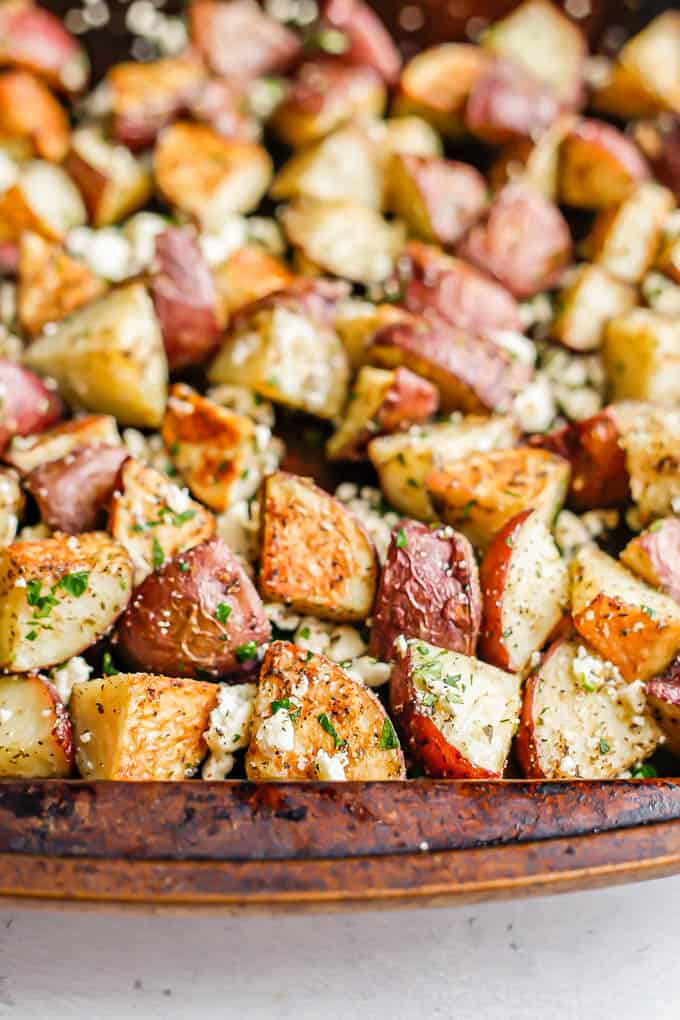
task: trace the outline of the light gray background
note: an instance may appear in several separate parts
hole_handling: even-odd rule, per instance
[[[594,892],[455,908],[325,915],[225,917],[156,916],[15,909],[0,911],[0,1016],[44,1020],[65,1016],[70,1020],[171,1020],[241,1018],[271,1020],[337,1018],[364,1020],[532,1020],[678,1020],[680,1016],[680,877]]]

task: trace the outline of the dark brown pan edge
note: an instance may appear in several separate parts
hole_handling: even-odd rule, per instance
[[[677,820],[680,831],[680,783],[667,780],[571,783],[414,781],[393,783],[291,784],[215,783],[97,783],[58,781],[8,781],[0,784],[0,853],[156,861],[266,861],[400,855],[428,850],[445,851],[573,837],[597,831],[619,831]]]

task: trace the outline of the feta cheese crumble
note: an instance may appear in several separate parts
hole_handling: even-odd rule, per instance
[[[206,780],[223,780],[232,771],[234,764],[234,751],[247,747],[250,741],[254,701],[258,687],[255,683],[234,684],[236,685],[220,684],[217,698],[217,704],[210,714],[210,727],[204,734],[204,739],[209,749],[210,753],[202,768],[202,778]]]

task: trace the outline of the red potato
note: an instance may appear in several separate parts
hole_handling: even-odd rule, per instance
[[[389,32],[371,6],[358,0],[328,0],[321,12],[322,23],[340,31],[346,37],[347,45],[342,54],[343,59],[353,64],[374,67],[388,84],[393,85],[398,81],[401,68],[401,56]]]
[[[415,521],[404,520],[393,528],[386,561],[381,574],[373,615],[369,654],[382,661],[390,661],[396,658],[395,640],[401,636],[426,640],[439,647],[474,656],[481,623],[482,603],[477,565],[472,547],[466,538],[449,527],[433,528]]]
[[[472,228],[459,247],[459,254],[493,276],[517,298],[527,298],[555,284],[571,258],[572,245],[569,228],[557,206],[541,195],[517,182],[511,182],[494,198],[485,220]]]
[[[547,526],[532,509],[527,509],[511,519],[497,534],[486,551],[480,567],[480,579],[484,611],[479,653],[484,660],[511,672],[521,672],[528,663],[533,653],[541,647],[559,624],[568,603],[569,587],[568,569]]]
[[[188,97],[186,105],[187,112],[195,119],[206,124],[223,137],[254,141],[259,137],[260,129],[258,121],[244,112],[243,96],[238,86],[225,79],[212,78],[206,81]]]
[[[107,415],[87,415],[65,421],[29,437],[14,437],[4,455],[4,459],[19,471],[22,476],[27,475],[41,465],[64,458],[84,446],[120,446],[121,442],[115,418]]]
[[[659,588],[680,603],[680,518],[674,516],[657,520],[648,528],[632,539],[621,553],[621,561],[636,574],[655,587]]]
[[[390,681],[390,706],[406,747],[428,775],[435,778],[468,779],[500,778],[503,774],[520,708],[520,678],[466,655],[440,648],[417,639],[409,641],[395,664]]]
[[[152,276],[151,293],[156,314],[160,323],[169,367],[171,371],[202,363],[216,351],[222,332],[218,311],[218,297],[214,279],[195,238],[182,228],[170,228],[156,237],[156,257],[159,270]]]
[[[519,65],[505,60],[497,60],[487,65],[473,85],[465,109],[465,124],[470,133],[490,144],[502,144],[525,138],[535,138],[541,134],[557,120],[561,112],[557,97],[551,89]]]
[[[69,122],[65,111],[43,82],[28,72],[20,71],[11,71],[0,75],[0,140],[24,140],[28,142],[30,154],[55,162],[61,162],[65,156],[69,146]]]
[[[426,240],[449,246],[457,242],[484,211],[487,203],[487,189],[485,180],[475,168],[465,163],[433,157],[395,153],[388,167],[389,193],[389,205],[393,212],[406,223],[412,233]]]
[[[3,450],[14,436],[28,436],[47,429],[57,421],[63,413],[63,404],[54,390],[48,388],[39,376],[10,360],[0,358],[0,450]]]
[[[464,133],[464,113],[467,100],[471,90],[491,59],[479,46],[461,43],[446,43],[429,48],[418,54],[405,65],[400,80],[398,93],[395,99],[394,113],[400,115],[418,115],[430,123],[445,135],[457,136]]]
[[[103,295],[107,284],[84,263],[68,255],[60,245],[48,241],[37,234],[26,232],[21,235],[19,250],[17,306],[20,324],[30,337],[38,336],[47,324],[59,321],[78,308]]]
[[[265,13],[254,0],[232,0],[228,3],[217,0],[198,0],[189,7],[191,37],[212,71],[219,75],[245,82],[257,77],[284,72],[295,62],[301,52],[301,41],[296,34]]]
[[[213,270],[213,277],[218,297],[220,323],[227,324],[232,316],[242,308],[273,292],[286,287],[294,281],[294,275],[282,261],[256,245],[241,247],[233,252],[227,260]]]
[[[10,65],[32,72],[45,80],[50,87],[72,94],[83,90],[89,78],[89,63],[84,50],[75,38],[68,31],[60,18],[41,7],[11,0],[0,7],[0,65]]]
[[[243,307],[235,317],[233,323],[235,329],[243,328],[253,316],[262,311],[283,307],[325,325],[333,325],[335,319],[338,303],[350,294],[351,287],[345,280],[319,278],[292,277],[286,285],[271,291]]]
[[[117,222],[143,206],[152,194],[152,180],[147,166],[127,149],[109,142],[96,128],[84,127],[73,132],[71,149],[64,166],[80,190],[93,226],[101,227]]]
[[[680,113],[673,116],[666,115],[653,122],[644,121],[636,125],[634,132],[635,140],[650,163],[655,178],[674,193],[676,200],[680,201]]]
[[[517,178],[552,201],[556,201],[559,164],[559,153],[562,141],[577,119],[574,113],[562,113],[552,126],[546,130],[535,140],[531,138],[518,139],[505,145],[500,151],[488,171],[488,182],[493,193],[499,191],[510,181]]]
[[[14,275],[18,269],[19,259],[19,244],[13,241],[0,241],[0,274],[10,276]]]
[[[43,160],[32,160],[22,166],[18,179],[0,195],[0,244],[7,242],[17,244],[22,234],[27,231],[37,233],[53,241],[62,242],[70,231],[85,224],[87,220],[87,212],[80,193],[74,182],[61,166]]]
[[[33,779],[68,777],[73,766],[73,744],[70,718],[53,685],[39,674],[31,674],[5,676],[0,681],[0,777]]]
[[[135,592],[127,609],[118,623],[116,641],[122,657],[132,669],[161,673],[166,675],[206,678],[207,673],[213,678],[253,668],[257,661],[257,647],[270,639],[270,626],[258,593],[239,562],[220,538],[213,538],[172,559],[145,580]]]
[[[558,201],[568,205],[591,209],[599,209],[618,203],[638,184],[650,178],[650,169],[644,157],[634,142],[606,122],[590,119],[581,119],[569,132],[561,145],[558,172]]]
[[[57,460],[50,461],[32,470],[25,481],[25,488],[35,499],[43,521],[52,529],[74,535],[102,527],[106,522],[109,504],[113,494],[120,467],[129,454],[124,446],[98,446],[82,447]]]
[[[662,675],[651,680],[646,685],[647,702],[650,710],[664,733],[666,740],[665,745],[669,751],[675,755],[680,755],[680,658],[676,657]]]

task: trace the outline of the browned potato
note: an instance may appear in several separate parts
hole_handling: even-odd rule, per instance
[[[272,162],[266,150],[254,142],[225,138],[206,126],[179,121],[161,131],[154,152],[154,170],[158,187],[167,201],[179,209],[194,216],[204,223],[220,222],[226,215],[252,211],[266,192],[272,176]]]
[[[568,280],[559,291],[555,317],[550,325],[550,335],[568,348],[575,351],[589,351],[598,349],[602,342],[604,331],[609,320],[625,313],[635,306],[637,299],[636,292],[631,286],[609,274],[603,267],[585,262],[571,273]]]
[[[389,85],[398,82],[401,65],[401,58],[397,47],[390,34],[372,7],[360,0],[328,0],[323,6],[322,14],[323,24],[331,26],[342,33],[347,42],[347,46],[342,58],[354,64],[374,67]]]
[[[504,672],[473,657],[434,646],[418,638],[406,641],[394,668],[390,684],[390,704],[407,747],[428,775],[436,778],[473,779],[499,778],[504,771],[520,709],[520,676]]]
[[[390,162],[388,170],[388,186],[389,204],[392,211],[406,223],[412,233],[421,238],[444,245],[454,245],[482,213],[487,203],[487,185],[481,174],[469,164],[439,158],[396,153]]]
[[[89,72],[89,63],[83,48],[57,15],[31,3],[17,2],[6,2],[0,9],[0,63],[18,67],[31,72],[45,80],[50,87],[72,94],[80,92],[87,83]]]
[[[649,679],[666,668],[680,646],[680,606],[672,599],[639,580],[617,561],[596,547],[585,546],[580,549],[572,562],[572,615],[574,624],[581,635],[601,656],[615,665],[626,680]]]
[[[606,122],[583,118],[569,132],[561,145],[558,178],[558,198],[560,202],[573,206],[592,209],[600,209],[621,202],[635,186],[650,178],[650,168],[635,143]]]
[[[473,85],[465,109],[465,123],[468,131],[489,144],[503,144],[519,139],[538,137],[560,117],[560,105],[552,89],[516,62],[499,59],[488,64]]]
[[[607,322],[605,329],[603,354],[613,400],[641,400],[669,408],[677,408],[680,392],[680,321],[645,308],[635,308]]]
[[[518,298],[527,298],[555,284],[571,257],[571,235],[567,224],[556,205],[519,182],[510,182],[493,200],[485,220],[472,228],[459,247],[460,254],[494,277]]]
[[[649,709],[661,728],[665,737],[665,747],[675,755],[680,755],[680,662],[677,656],[662,675],[649,681],[646,686],[647,704]]]
[[[520,726],[516,742],[517,756],[526,777],[541,779],[615,779],[622,771],[652,755],[662,735],[646,707],[644,692],[640,684],[624,684],[613,665],[577,642],[558,640],[548,649],[538,668],[531,673],[525,687]]]
[[[213,276],[217,293],[220,323],[226,324],[233,315],[247,305],[283,288],[293,282],[295,276],[280,259],[270,254],[259,246],[252,245],[237,249],[227,260],[213,270]]]
[[[39,441],[39,434],[61,417],[64,408],[56,393],[37,376],[9,359],[0,359],[0,451],[5,449],[11,440],[12,445],[31,444]],[[4,458],[11,461],[11,457],[7,454]]]
[[[675,235],[665,240],[657,257],[655,265],[660,270],[668,277],[676,283],[680,283],[680,236]]]
[[[632,402],[623,402],[612,407],[616,414],[620,432],[620,445],[624,453],[626,466],[630,479],[631,495],[641,522],[650,523],[656,519],[674,513],[680,498],[680,473],[673,468],[678,460],[680,445],[680,415],[675,408],[664,408]]]
[[[482,604],[477,565],[472,547],[466,538],[449,527],[432,528],[419,522],[404,520],[393,528],[387,559],[382,570],[373,616],[369,653],[379,660],[389,661],[397,657],[395,642],[400,636],[436,642],[439,647],[474,656],[481,623]]]
[[[347,676],[341,668],[322,656],[306,652],[287,642],[277,641],[269,647],[263,663],[254,708],[251,743],[246,754],[246,775],[251,781],[310,780],[385,780],[406,778],[402,751],[391,723],[376,695],[363,685]]]
[[[16,537],[26,502],[24,492],[20,485],[17,472],[10,468],[0,468],[0,545],[9,545]]]
[[[634,132],[635,140],[649,161],[656,179],[674,193],[676,200],[680,200],[680,113],[673,116],[663,116],[653,121],[642,121],[635,125]]]
[[[58,101],[40,80],[27,72],[11,71],[0,75],[0,141],[18,142],[27,146],[27,154],[58,163],[62,161],[69,147],[69,127],[67,115]]]
[[[183,553],[146,578],[137,590],[118,624],[116,639],[123,660],[134,669],[144,669],[168,675],[208,678],[250,669],[257,662],[258,646],[270,638],[270,625],[257,592],[243,568],[221,538],[213,538]]]
[[[426,487],[435,509],[444,521],[462,532],[479,548],[485,549],[495,534],[517,513],[530,508],[535,510],[537,518],[550,527],[565,497],[570,471],[568,461],[545,451],[526,447],[512,450],[493,450],[472,455],[463,460],[453,461],[427,478]]]
[[[219,75],[242,82],[263,75],[275,74],[287,70],[301,52],[301,41],[295,33],[264,12],[254,0],[237,0],[227,3],[220,0],[196,0],[189,8],[191,37],[212,71]]]
[[[93,532],[76,536],[60,536],[33,542],[17,542],[0,550],[0,671],[28,672],[60,663],[90,646],[107,632],[128,602],[132,581],[132,565],[126,551],[102,532]]]
[[[42,520],[53,530],[75,535],[105,526],[110,502],[121,465],[129,454],[123,446],[81,446],[60,459],[49,461],[33,469],[25,480],[25,488],[35,498]]]
[[[519,139],[505,145],[490,168],[488,175],[490,187],[493,192],[500,191],[510,180],[518,180],[553,202],[557,200],[559,165],[559,159],[562,142],[572,128],[578,122],[575,113],[564,113],[537,139]]]
[[[424,50],[409,61],[402,72],[394,108],[394,113],[419,115],[444,134],[456,136],[464,133],[464,111],[470,92],[488,64],[489,58],[480,47],[461,43],[446,43]]]
[[[121,442],[115,418],[104,415],[88,415],[67,421],[27,438],[14,439],[5,454],[4,459],[19,470],[22,475],[27,475],[42,465],[67,457],[82,447],[120,446]]]
[[[653,182],[645,182],[635,189],[621,203],[599,213],[592,230],[582,247],[585,257],[601,266],[614,276],[628,283],[638,284],[654,261],[660,243],[663,224],[668,214],[674,208],[674,198],[671,192]]]
[[[6,676],[0,679],[0,776],[4,778],[58,778],[68,776],[72,772],[73,754],[70,718],[55,689],[45,678],[35,674]]]
[[[0,242],[17,242],[25,230],[33,231],[53,241],[62,242],[69,231],[86,223],[87,215],[79,190],[62,167],[35,159],[23,167],[17,181],[0,195]]]
[[[101,296],[107,288],[105,282],[94,274],[85,264],[70,257],[60,245],[49,242],[37,234],[26,232],[21,236],[18,272],[19,281],[18,300],[18,312],[22,327],[32,336],[38,335],[47,324],[64,318],[76,309]]]
[[[250,417],[228,410],[201,396],[184,384],[177,384],[171,391],[163,427],[163,439],[174,464],[196,498],[216,512],[221,512],[240,499],[248,498],[256,492],[264,475],[276,469],[283,450],[281,441],[272,439],[268,429],[257,426]]]
[[[91,221],[97,228],[117,222],[144,205],[152,193],[151,175],[145,165],[123,146],[110,143],[96,127],[82,127],[73,132],[71,147],[66,163],[66,168],[82,193]]]
[[[199,504],[189,498],[188,494],[163,475],[129,456],[120,470],[110,508],[109,531],[128,552],[134,565],[135,585],[140,584],[153,570],[157,570],[169,559],[212,537],[215,531],[215,520],[212,514]]]
[[[680,519],[674,516],[656,520],[648,529],[631,539],[621,554],[621,560],[626,566],[645,581],[662,590],[680,603]]]
[[[69,706],[73,728],[76,764],[81,776],[86,779],[175,781],[189,778],[196,773],[208,749],[202,736],[209,724],[209,716],[216,703],[217,685],[205,682],[137,673],[111,676],[74,685]]]
[[[307,479],[283,472],[279,472],[266,479],[262,507],[262,544],[259,588],[264,600],[289,604],[293,609],[325,619],[364,620],[372,608],[377,580],[376,555],[371,542],[359,521],[339,502]]]

